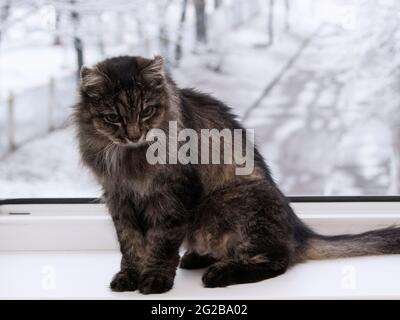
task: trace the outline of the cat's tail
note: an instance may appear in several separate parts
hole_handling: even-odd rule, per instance
[[[347,257],[371,255],[392,254],[400,254],[400,227],[390,227],[386,228],[370,231],[359,234],[351,234],[331,236],[316,235],[316,233],[307,240],[303,254],[303,258],[316,260],[319,259],[325,259]]]

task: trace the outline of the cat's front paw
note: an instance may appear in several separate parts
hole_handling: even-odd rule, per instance
[[[139,284],[139,291],[144,294],[159,293],[163,293],[170,290],[173,285],[173,277],[166,275],[158,273],[152,272],[145,273],[140,277]]]
[[[110,284],[110,286],[111,290],[116,292],[133,291],[137,290],[137,276],[129,272],[125,271],[119,271],[113,278]]]

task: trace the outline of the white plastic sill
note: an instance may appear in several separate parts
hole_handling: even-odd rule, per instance
[[[0,299],[38,299],[42,298],[59,299],[71,298],[78,299],[254,299],[400,299],[400,255],[364,257],[322,261],[312,261],[297,265],[282,276],[257,283],[231,286],[226,288],[210,289],[203,288],[201,284],[201,275],[204,270],[189,271],[185,270],[178,270],[173,290],[161,295],[142,295],[136,292],[120,293],[111,292],[108,285],[114,273],[118,271],[120,255],[111,221],[103,205],[97,204],[86,205],[0,205]],[[354,202],[352,203],[294,203],[295,210],[306,222],[319,231],[329,234],[349,232],[359,232],[374,228],[400,223],[400,202]],[[15,213],[29,213],[29,215],[15,215]]]

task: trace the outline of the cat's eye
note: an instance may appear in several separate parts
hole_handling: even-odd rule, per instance
[[[120,121],[120,116],[117,114],[107,114],[109,115],[105,115],[104,117],[106,121],[112,123],[116,123]]]
[[[153,113],[155,109],[155,107],[153,106],[149,106],[147,107],[141,111],[141,116],[144,117],[150,117]]]

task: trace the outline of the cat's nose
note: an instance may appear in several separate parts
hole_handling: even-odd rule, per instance
[[[127,129],[127,139],[133,142],[134,142],[140,139],[142,134],[140,130],[141,129],[136,126],[128,126]]]

